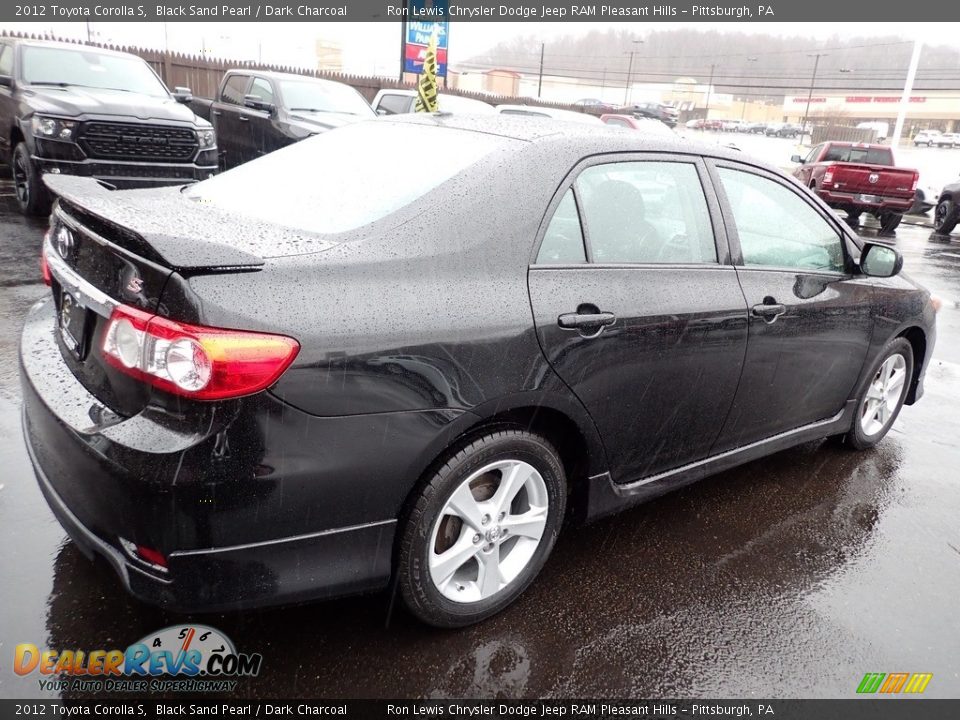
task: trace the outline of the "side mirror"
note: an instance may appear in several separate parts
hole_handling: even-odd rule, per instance
[[[386,116],[388,113],[385,107],[377,107],[376,110],[376,114],[380,116]]]
[[[793,155],[791,158],[791,162],[800,164],[804,164],[804,159],[799,155]]]
[[[903,257],[897,249],[890,246],[866,242],[860,255],[860,269],[865,275],[873,277],[892,277],[901,271],[903,264]]]
[[[246,107],[266,112],[271,113],[275,110],[275,106],[271,103],[265,101],[260,97],[256,95],[244,95],[244,104]]]
[[[192,101],[193,97],[191,89],[186,87],[178,86],[174,88],[173,96],[176,102],[185,104]]]
[[[13,88],[13,78],[8,75],[0,75],[0,86],[9,87]]]

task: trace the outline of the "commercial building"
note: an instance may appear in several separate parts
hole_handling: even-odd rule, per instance
[[[833,93],[815,92],[810,99],[809,117],[815,121],[827,119],[853,125],[861,122],[876,121],[895,122],[902,93],[892,92],[864,92],[848,91]],[[905,135],[910,136],[922,129],[936,129],[947,132],[960,131],[960,90],[948,90],[915,92],[910,97],[904,130]],[[783,105],[783,114],[788,121],[800,122],[804,116],[808,99],[808,95],[792,95],[785,98]]]

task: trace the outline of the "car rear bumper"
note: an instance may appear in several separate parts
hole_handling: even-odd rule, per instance
[[[452,414],[419,412],[321,418],[304,413],[265,393],[216,409],[227,421],[206,418],[200,431],[182,417],[151,415],[147,410],[130,418],[114,417],[78,382],[63,359],[55,336],[53,302],[43,301],[33,308],[25,321],[20,351],[23,398],[23,433],[41,490],[64,529],[86,554],[101,556],[115,569],[125,587],[141,600],[179,611],[218,611],[290,603],[370,591],[386,587],[391,574],[396,519],[418,475],[411,470]],[[136,545],[158,550],[167,560],[167,571],[137,555]]]
[[[29,437],[31,430],[24,406],[23,423],[28,450],[40,489],[54,515],[77,547],[87,558],[101,557],[112,567],[129,593],[147,603],[182,612],[207,612],[235,610],[339,596],[379,589],[385,586],[390,576],[390,557],[381,550],[392,547],[396,521],[384,521],[273,541],[232,547],[170,553],[168,573],[161,573],[96,534],[79,520],[56,491],[41,466]],[[372,572],[357,572],[368,567]]]
[[[909,211],[916,199],[912,196],[908,198],[876,196],[876,200],[864,200],[861,193],[848,193],[817,189],[817,195],[832,207],[839,208],[855,207],[878,212],[887,211],[902,213]]]
[[[129,161],[107,161],[87,159],[80,161],[44,158],[35,155],[33,158],[41,172],[72,175],[95,178],[117,189],[124,189],[158,187],[191,183],[206,179],[214,175],[218,169],[216,164],[168,163],[135,162]]]

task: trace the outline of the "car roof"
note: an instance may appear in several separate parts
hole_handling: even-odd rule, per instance
[[[639,132],[626,132],[622,129],[602,123],[584,124],[546,118],[505,115],[459,115],[443,112],[399,114],[382,118],[377,122],[399,122],[456,129],[471,132],[484,133],[532,143],[562,143],[581,147],[584,155],[611,152],[671,152],[687,154],[697,154],[740,161],[745,161],[742,153],[675,135],[671,136]],[[754,164],[767,168],[771,166],[749,160]]]
[[[274,71],[269,71],[247,68],[232,68],[226,72],[247,75],[254,75],[274,80],[284,80],[307,81],[330,84],[345,85],[345,83],[330,79],[317,77],[309,75],[304,75],[293,73],[286,73]]]

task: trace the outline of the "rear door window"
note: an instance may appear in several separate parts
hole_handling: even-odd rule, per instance
[[[8,45],[2,45],[0,48],[0,75],[11,76],[13,69],[13,55],[12,48]]]
[[[586,262],[585,249],[580,219],[572,189],[568,189],[556,210],[544,236],[537,259],[537,264],[574,264]]]
[[[227,81],[221,93],[221,100],[227,104],[243,105],[244,97],[246,93],[246,89],[249,83],[250,77],[246,75],[233,75]]]
[[[579,197],[582,201],[583,214],[592,261],[598,263],[718,263],[714,234],[704,191],[696,166],[689,162],[641,161],[613,163],[593,166],[582,171],[576,182]]]

